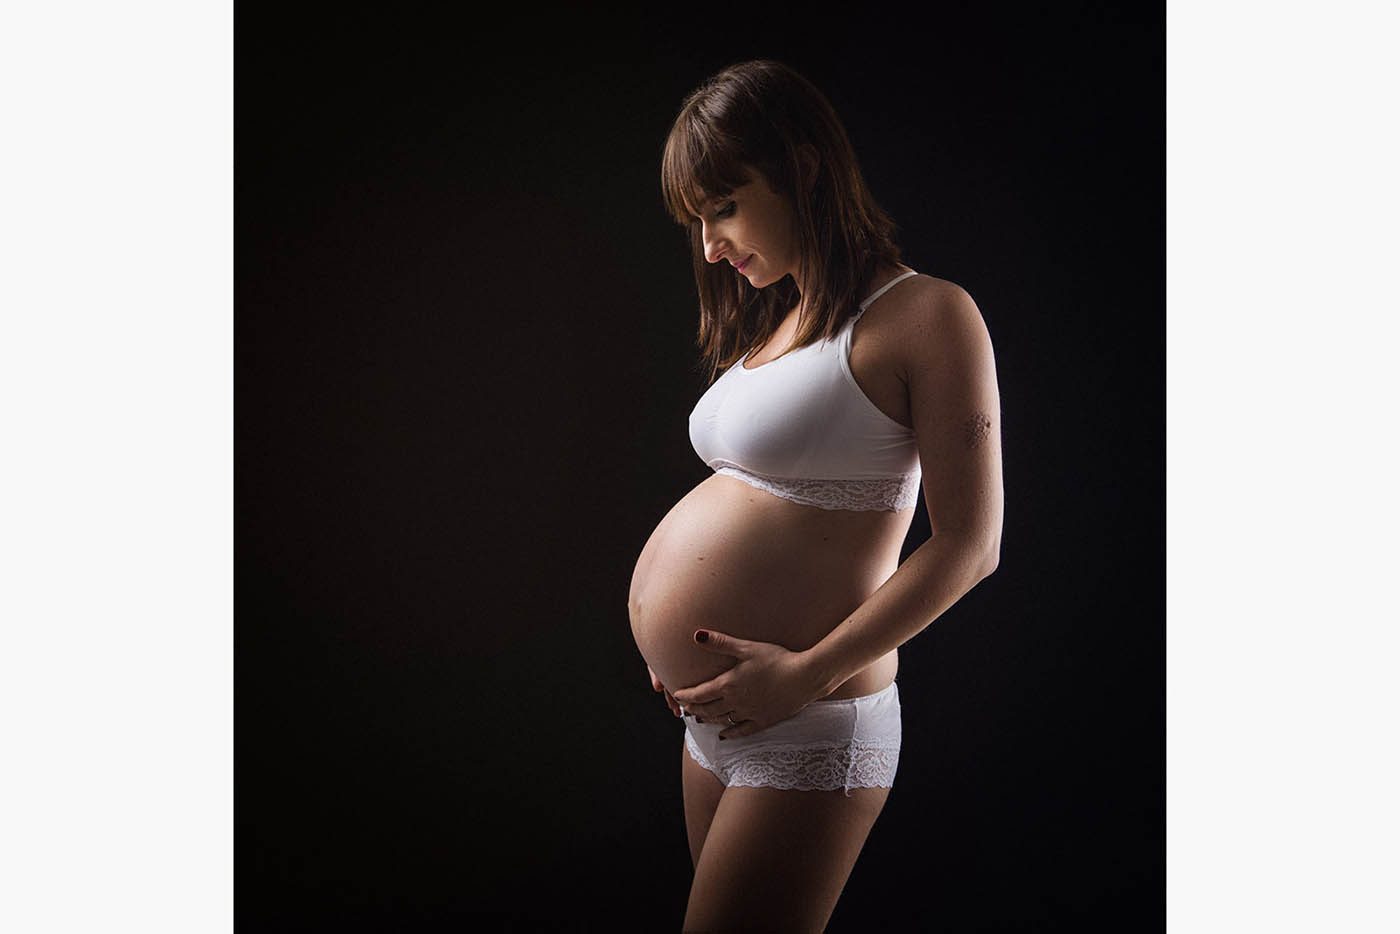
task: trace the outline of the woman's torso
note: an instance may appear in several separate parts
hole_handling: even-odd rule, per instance
[[[647,541],[634,568],[628,604],[633,635],[641,654],[669,690],[704,682],[735,664],[733,659],[708,651],[692,642],[695,629],[711,628],[743,638],[781,644],[795,651],[808,649],[836,627],[894,572],[915,507],[892,510],[827,509],[782,498],[731,476],[713,473],[671,508]],[[916,290],[897,285],[876,300],[855,323],[849,343],[849,369],[861,392],[885,415],[907,429],[910,423],[907,393],[895,362],[898,341],[889,325]],[[893,651],[837,687],[827,698],[855,697],[878,692],[895,679],[898,652]],[[793,315],[763,349],[746,361],[756,371],[781,358],[796,328]],[[912,270],[896,267],[881,270],[873,280],[878,285]]]

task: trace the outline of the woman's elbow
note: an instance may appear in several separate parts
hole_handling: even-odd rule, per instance
[[[990,545],[985,550],[985,556],[982,574],[984,578],[991,575],[999,566],[1001,538],[999,532],[995,537]]]

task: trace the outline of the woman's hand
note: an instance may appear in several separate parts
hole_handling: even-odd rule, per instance
[[[721,739],[750,735],[792,716],[822,695],[822,686],[803,653],[794,652],[779,644],[744,639],[711,630],[696,632],[695,641],[710,651],[739,659],[737,664],[708,681],[676,691],[672,696],[690,713],[703,721],[716,721],[727,725],[731,717],[734,723],[719,735]]]
[[[666,690],[660,680],[648,665],[647,668],[654,691],[664,692],[668,705],[676,717],[682,717],[682,713],[679,705],[670,692]]]

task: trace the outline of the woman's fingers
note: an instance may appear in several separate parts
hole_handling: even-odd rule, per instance
[[[647,669],[654,691],[663,693],[666,699],[668,706],[674,715],[679,718],[683,716],[679,703],[673,697],[669,691],[665,689],[663,684],[648,664]]]

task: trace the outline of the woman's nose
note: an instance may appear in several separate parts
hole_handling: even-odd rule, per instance
[[[713,264],[720,261],[723,254],[718,240],[711,237],[711,232],[708,227],[702,221],[702,241],[704,248],[704,254],[707,261]]]

